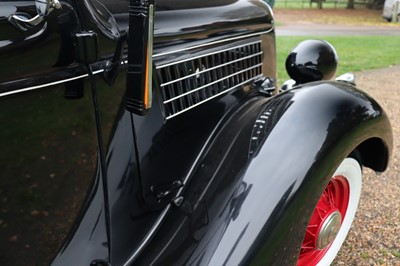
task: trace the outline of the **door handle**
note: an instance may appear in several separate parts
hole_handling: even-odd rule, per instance
[[[39,24],[55,9],[61,9],[61,3],[57,0],[35,0],[35,4],[37,12],[37,15],[32,18],[30,15],[23,13],[18,13],[14,14],[9,17],[9,21],[16,27],[20,30],[22,31],[26,31],[31,28]]]

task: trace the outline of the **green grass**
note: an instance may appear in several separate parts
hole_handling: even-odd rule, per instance
[[[288,54],[299,42],[308,39],[322,39],[331,43],[335,48],[338,54],[339,59],[339,63],[336,75],[340,75],[349,72],[355,72],[370,69],[382,68],[400,64],[400,36],[326,36],[322,37],[302,36],[291,37],[287,36],[277,36],[277,54],[278,76],[279,84],[288,79],[289,79],[285,69],[285,61]]]
[[[364,259],[368,259],[370,257],[368,253],[367,252],[363,252],[362,254],[361,252],[361,257]]]
[[[394,256],[398,258],[400,258],[400,251],[396,250],[393,250],[391,251]]]

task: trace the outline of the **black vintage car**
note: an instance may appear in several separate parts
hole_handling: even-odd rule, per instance
[[[361,189],[362,165],[381,173],[387,167],[392,145],[391,126],[384,111],[374,100],[356,88],[351,75],[331,81],[336,71],[337,56],[332,46],[324,41],[311,40],[301,43],[289,55],[285,65],[293,80],[279,89],[276,83],[276,55],[273,11],[265,2],[258,0],[85,0],[0,0],[0,265],[308,265],[327,265],[332,262],[348,232],[356,211]]]

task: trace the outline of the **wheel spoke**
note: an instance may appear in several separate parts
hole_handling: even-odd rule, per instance
[[[361,169],[359,164],[353,159],[346,158],[339,168],[343,166],[343,170],[337,170],[346,174],[336,176],[332,177],[322,194],[316,206],[308,224],[303,242],[301,247],[297,266],[310,266],[318,264],[320,261],[329,264],[333,259],[343,242],[348,230],[349,226],[347,221],[347,226],[346,233],[341,235],[340,241],[334,241],[342,230],[342,224],[347,213],[348,206],[350,203],[350,190],[353,191],[348,180],[349,178],[357,181],[356,186],[358,190],[361,188]],[[354,169],[354,166],[358,166],[359,174],[351,172],[349,169]],[[353,203],[352,217],[350,224],[354,216],[355,208]],[[357,198],[355,204],[359,203]],[[331,247],[336,244],[336,248]]]
[[[336,208],[335,195],[332,188],[333,186],[332,182],[330,182],[325,190],[326,190],[328,197],[328,201],[331,208]]]

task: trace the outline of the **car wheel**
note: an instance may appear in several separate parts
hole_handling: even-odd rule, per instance
[[[361,166],[357,160],[349,157],[341,163],[326,187],[323,192],[315,208],[308,225],[299,256],[297,266],[328,265],[333,261],[345,239],[348,233],[355,216],[361,192],[362,178]]]

